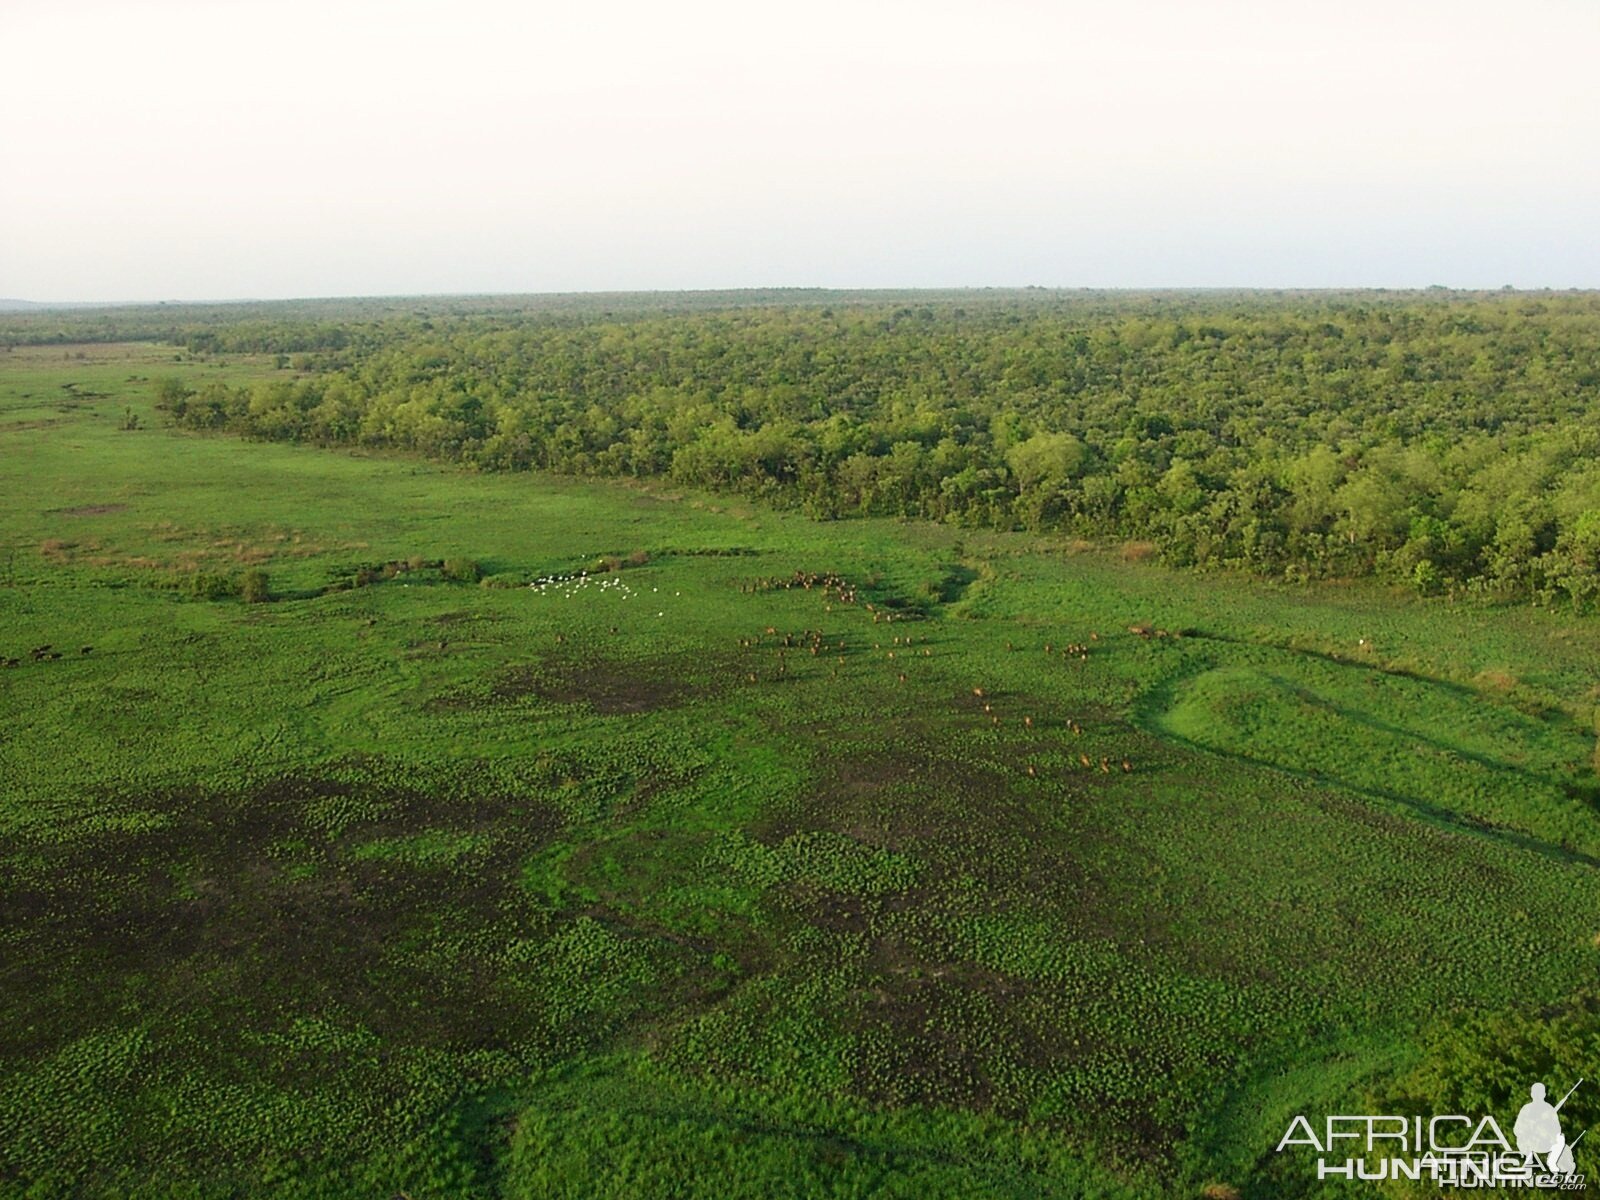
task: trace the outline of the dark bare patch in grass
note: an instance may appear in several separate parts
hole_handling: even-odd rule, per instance
[[[603,716],[636,715],[675,707],[721,693],[722,683],[707,680],[696,671],[696,664],[677,659],[651,660],[579,660],[562,658],[508,668],[481,685],[452,690],[431,699],[426,707],[435,712],[468,711],[515,704],[533,698],[557,704],[582,705]]]
[[[129,506],[124,503],[103,503],[78,506],[51,510],[54,514],[73,517],[84,517],[115,514],[126,511]]]
[[[666,664],[603,660],[552,664],[536,678],[507,681],[503,686],[510,689],[529,688],[545,699],[560,703],[577,703],[586,705],[603,715],[621,715],[641,713],[678,706],[697,694],[693,684]]]
[[[318,777],[289,776],[236,795],[186,791],[141,798],[141,807],[169,817],[161,829],[44,848],[37,868],[7,889],[6,906],[26,923],[27,936],[9,949],[0,984],[24,1012],[0,1032],[0,1051],[7,1059],[32,1057],[113,1018],[122,1005],[226,1008],[246,997],[268,997],[291,1010],[345,1012],[373,1030],[426,1044],[480,1046],[508,1037],[526,1021],[493,981],[494,964],[465,949],[519,916],[519,862],[553,836],[561,823],[552,807],[522,797],[493,795],[450,801],[389,787],[362,787]],[[398,858],[358,857],[353,850],[380,837],[402,838],[441,830],[482,834],[483,853],[446,874]],[[87,979],[99,981],[91,994],[77,989]]]

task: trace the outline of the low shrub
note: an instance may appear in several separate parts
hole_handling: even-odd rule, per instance
[[[253,569],[245,572],[239,578],[239,589],[241,597],[245,603],[266,603],[271,599],[268,573],[259,569]]]

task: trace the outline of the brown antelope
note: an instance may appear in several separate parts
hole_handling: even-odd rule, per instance
[[[1086,768],[1091,767],[1092,763],[1089,757],[1085,754],[1080,753],[1079,758],[1081,765]]]
[[[1031,716],[1024,716],[1024,726],[1029,729],[1033,728],[1034,721]]]
[[[1121,768],[1124,773],[1128,773],[1132,771],[1132,765],[1130,759],[1124,758],[1121,762]]]

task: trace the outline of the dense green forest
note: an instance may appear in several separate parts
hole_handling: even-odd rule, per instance
[[[822,518],[891,515],[1145,543],[1171,565],[1241,567],[1290,580],[1376,575],[1428,593],[1466,592],[1592,607],[1600,591],[1600,298],[1590,294],[1436,293],[929,293],[926,298],[762,293],[739,305],[731,299],[596,298],[583,307],[395,301],[285,320],[264,306],[229,324],[222,309],[175,335],[192,354],[270,353],[298,374],[245,388],[162,383],[161,400],[180,424],[278,440],[400,448],[494,470],[540,469],[576,475],[654,477],[760,497]]]

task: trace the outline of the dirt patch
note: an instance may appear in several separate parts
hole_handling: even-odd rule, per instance
[[[102,503],[50,510],[55,514],[72,517],[83,517],[107,515],[123,512],[130,507],[124,503]]]
[[[9,947],[0,983],[25,1018],[0,1031],[0,1056],[27,1058],[115,1018],[123,1006],[200,1008],[227,1026],[237,1004],[347,1013],[381,1034],[434,1045],[492,1045],[528,1024],[528,1016],[491,979],[494,966],[473,949],[497,928],[507,937],[521,920],[520,863],[559,832],[556,810],[526,797],[497,794],[451,798],[314,777],[288,776],[243,793],[173,792],[139,799],[139,807],[166,815],[164,827],[46,848],[31,871],[0,890],[6,908],[22,917],[26,936]],[[425,836],[434,831],[481,835],[483,851],[461,866],[428,869],[395,857],[355,857],[351,850],[375,839]]]
[[[582,705],[603,716],[636,715],[674,707],[721,692],[716,674],[705,677],[706,664],[677,660],[586,660],[552,659],[507,669],[485,683],[444,693],[427,702],[428,711],[466,711],[510,705],[532,698],[556,704]]]
[[[604,715],[624,715],[641,713],[678,706],[693,696],[696,691],[689,682],[657,668],[646,668],[636,663],[592,663],[565,665],[534,680],[507,680],[501,684],[501,692],[530,687],[542,698],[559,703],[581,703]]]

